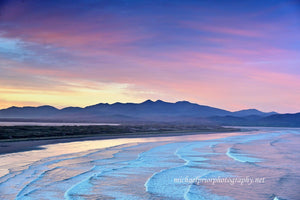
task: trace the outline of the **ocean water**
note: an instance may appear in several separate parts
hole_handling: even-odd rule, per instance
[[[24,199],[66,199],[70,200],[93,199],[120,199],[124,200],[145,199],[159,200],[164,199],[185,199],[189,200],[200,199],[214,199],[218,200],[243,199],[257,200],[264,199],[276,200],[281,199],[288,199],[293,200],[300,199],[300,129],[264,128],[260,130],[236,133],[176,136],[172,137],[138,138],[75,142],[43,146],[45,149],[10,154],[0,155],[0,168],[2,172],[0,179],[0,199],[6,200],[15,199],[19,200]]]

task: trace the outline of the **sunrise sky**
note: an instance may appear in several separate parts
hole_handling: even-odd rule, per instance
[[[141,102],[147,99],[170,101],[186,100],[197,103],[221,108],[233,111],[248,108],[256,108],[263,111],[292,112],[300,112],[300,1],[279,0],[243,1],[178,1],[154,0],[148,1],[136,0],[78,0],[74,1],[14,0],[0,2],[0,107],[50,105],[60,108],[67,106],[85,106],[102,102]]]

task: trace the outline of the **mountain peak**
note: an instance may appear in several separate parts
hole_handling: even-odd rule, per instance
[[[257,111],[262,112],[258,110],[253,108],[249,108],[251,109],[245,109],[240,111]]]
[[[271,115],[274,113],[269,113],[263,112],[259,110],[255,109],[251,108],[253,109],[246,109],[234,112],[233,113],[234,116],[238,116],[241,117],[253,115],[264,116]]]
[[[167,103],[161,100],[156,100],[155,103]]]
[[[49,105],[44,105],[36,107],[37,108],[49,109],[53,109],[56,110],[58,109],[54,107]]]
[[[144,104],[154,103],[154,101],[153,101],[149,99],[141,103]]]
[[[175,103],[180,104],[190,104],[190,102],[188,101],[182,100],[184,101],[178,101]]]

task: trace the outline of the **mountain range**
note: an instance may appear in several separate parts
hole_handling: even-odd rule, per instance
[[[156,123],[160,122],[167,123],[186,123],[232,125],[259,126],[283,126],[300,127],[300,113],[292,114],[279,114],[275,112],[263,112],[255,109],[239,110],[241,111],[231,112],[226,110],[188,102],[189,101],[179,101],[175,103],[166,102],[161,100],[154,101],[148,100],[141,103],[116,103],[112,104],[104,103],[88,106],[83,108],[79,107],[68,107],[60,109],[50,106],[28,107],[12,107],[0,110],[0,121],[39,121],[62,122],[81,122],[124,123],[148,123],[146,122]]]

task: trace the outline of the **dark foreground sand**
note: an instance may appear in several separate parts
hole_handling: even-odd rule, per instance
[[[226,131],[222,130],[224,131],[215,131],[211,132],[205,131],[188,131],[190,132],[184,131],[179,132],[159,133],[141,133],[117,135],[108,135],[94,136],[86,137],[82,136],[82,137],[60,138],[46,138],[35,140],[31,140],[9,141],[0,141],[0,154],[13,153],[17,152],[34,150],[38,149],[42,149],[43,148],[38,146],[51,144],[62,143],[81,141],[94,140],[112,139],[123,138],[132,138],[155,137],[178,136],[186,135],[205,134],[221,133],[232,132],[237,132],[235,131]]]

